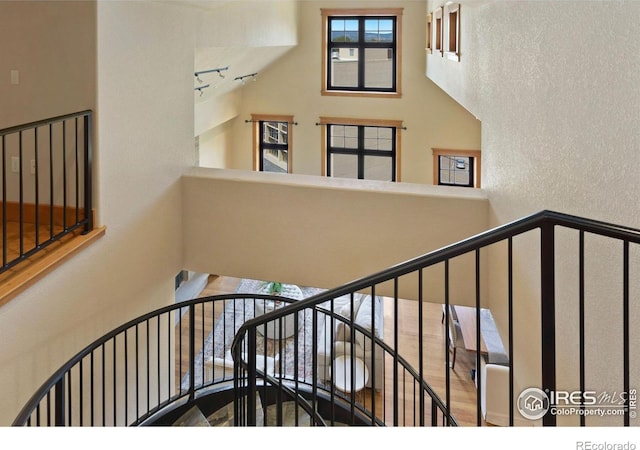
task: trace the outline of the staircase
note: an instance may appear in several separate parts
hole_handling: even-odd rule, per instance
[[[131,426],[181,424],[252,426],[290,425],[295,426],[359,425],[380,426],[458,426],[456,394],[452,387],[453,372],[445,343],[445,367],[439,368],[445,389],[433,389],[428,369],[430,336],[423,334],[424,304],[428,302],[449,306],[458,302],[458,280],[473,288],[471,296],[465,295],[465,305],[476,309],[476,348],[481,348],[482,308],[490,291],[493,317],[498,317],[506,350],[505,380],[490,393],[485,370],[476,370],[476,425],[483,426],[483,398],[506,397],[504,412],[507,424],[576,425],[601,425],[603,420],[578,413],[572,418],[556,417],[549,408],[536,418],[525,416],[519,403],[523,380],[543,393],[567,390],[566,377],[575,377],[579,392],[593,391],[592,383],[613,373],[619,378],[606,386],[612,391],[629,393],[620,406],[621,415],[605,419],[605,423],[628,426],[637,423],[632,384],[638,381],[631,372],[631,355],[638,352],[630,334],[630,311],[639,306],[630,289],[635,274],[632,256],[640,243],[640,230],[547,211],[543,211],[331,290],[298,301],[264,294],[236,294],[195,299],[153,311],[118,328],[85,348],[49,378],[26,405],[13,424],[25,426]],[[363,359],[369,370],[368,388],[359,393],[335,390],[333,364],[339,354]],[[611,330],[618,330],[619,341],[606,347],[587,345],[593,331],[593,316],[603,288],[607,294],[608,317],[596,317]],[[223,314],[209,340],[196,320],[203,312],[227,309],[231,314]],[[205,370],[204,358],[230,349],[234,367],[223,367],[221,372]],[[418,329],[412,358],[399,344],[398,332],[412,320]],[[375,299],[385,291],[384,320],[390,322],[392,332],[379,335],[382,302],[370,301],[351,318],[358,297]],[[401,299],[415,299],[417,314],[401,315],[399,306]],[[475,270],[457,273],[457,258],[473,259]],[[269,303],[283,302],[287,304],[261,315],[255,313]],[[176,318],[187,317],[185,333],[175,333]],[[601,374],[588,362],[596,356],[608,372]],[[475,352],[475,368],[488,366],[480,352]],[[603,247],[618,254],[617,258],[601,258]],[[187,368],[173,352],[189,354]],[[526,360],[532,349],[541,353],[538,361]],[[615,282],[613,290],[604,282],[593,283],[599,277]],[[279,331],[269,339],[259,332],[266,329]],[[177,383],[175,374],[189,373],[183,383]],[[443,322],[444,336],[449,336],[449,317]],[[284,329],[300,330],[291,336],[283,334]],[[585,412],[584,399],[575,406]],[[540,367],[531,371],[525,363]],[[570,320],[576,327],[562,326]]]

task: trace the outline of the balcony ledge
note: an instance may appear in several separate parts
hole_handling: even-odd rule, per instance
[[[86,234],[71,234],[50,245],[35,255],[20,263],[0,275],[0,306],[5,304],[49,273],[64,262],[105,234],[106,227],[102,226]]]

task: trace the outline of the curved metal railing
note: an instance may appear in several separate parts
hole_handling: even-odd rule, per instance
[[[470,365],[476,369],[474,382],[477,388],[475,417],[461,419],[468,407],[459,406],[456,388],[461,375],[453,370],[449,344],[451,306],[461,301],[475,309],[475,348],[481,348],[482,306],[486,304],[485,264],[506,280],[504,292],[491,291],[491,296],[504,296],[500,313],[506,320],[508,383],[500,388],[508,404],[503,405],[508,425],[515,425],[515,358],[518,353],[514,320],[523,296],[540,298],[539,327],[541,356],[540,389],[557,390],[557,351],[570,344],[556,339],[556,292],[568,283],[555,283],[568,266],[577,270],[576,297],[562,302],[576,302],[578,329],[576,363],[562,370],[576,370],[582,392],[586,391],[587,357],[585,318],[589,313],[585,269],[606,272],[619,269],[609,258],[601,258],[602,244],[608,249],[618,242],[622,254],[619,260],[622,298],[609,298],[610,307],[620,309],[609,320],[620,319],[622,349],[598,350],[611,368],[619,367],[622,381],[616,391],[630,392],[630,356],[634,350],[630,341],[629,312],[633,302],[630,295],[630,252],[640,241],[639,230],[547,211],[543,211],[331,290],[298,301],[269,295],[241,294],[196,299],[162,308],[125,324],[86,347],[48,379],[18,415],[13,425],[146,425],[169,410],[198,403],[211,388],[233,388],[234,425],[374,425],[409,426],[474,424],[483,425],[488,418],[482,398],[501,396],[498,392],[484,392],[482,365],[491,361],[476,351]],[[525,257],[527,282],[537,278],[539,292],[516,293],[514,285],[519,274],[513,266],[522,253]],[[424,322],[434,318],[433,303],[442,304],[443,332],[440,340],[425,332]],[[629,426],[631,405],[627,395],[620,423]],[[548,413],[542,419],[543,425],[556,425],[556,417]],[[400,339],[402,333],[413,333],[414,339],[409,346]],[[430,363],[444,356],[445,366],[432,367]],[[227,349],[232,354],[233,368],[224,359]],[[532,250],[539,255],[539,264],[531,261]],[[588,423],[584,413],[578,418],[580,426]],[[524,240],[524,251],[517,246]]]

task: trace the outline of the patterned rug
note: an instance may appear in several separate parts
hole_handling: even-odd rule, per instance
[[[287,378],[302,380],[306,379],[310,380],[312,375],[312,360],[313,329],[312,310],[299,313],[298,319],[297,348],[295,336],[280,340],[267,338],[259,334],[256,342],[258,355],[265,354],[269,357],[278,358],[277,371],[281,369]],[[209,334],[203,347],[196,357],[195,364],[195,386],[212,381],[208,379],[202,379],[205,372],[202,367],[204,359],[209,356],[224,358],[225,354],[231,347],[235,334],[245,321],[255,317],[256,301],[252,298],[227,301],[223,312],[216,322],[213,332]],[[248,279],[242,279],[235,293],[258,293],[264,285],[263,281]],[[304,299],[325,291],[319,288],[299,286]],[[189,383],[189,374],[187,373],[181,383],[183,389],[188,389]],[[324,326],[324,315],[318,315],[318,327]],[[294,320],[293,316],[289,316],[284,320],[289,321]],[[297,374],[295,364],[296,356],[297,351]],[[256,300],[262,304],[264,300]]]

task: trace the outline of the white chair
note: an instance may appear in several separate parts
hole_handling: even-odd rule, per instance
[[[321,326],[318,335],[318,343],[316,359],[319,380],[331,383],[331,368],[335,359],[341,356],[355,357],[362,360],[366,367],[368,375],[364,382],[366,387],[382,390],[384,383],[384,350],[378,345],[374,345],[374,341],[359,331],[355,331],[355,341],[351,343],[351,328],[344,322],[338,319],[333,320],[327,314],[324,326]],[[372,330],[374,335],[379,339],[383,339],[383,303],[380,297],[375,298],[375,317],[371,316],[372,303],[370,295],[358,296],[354,299],[355,323],[367,330]],[[334,311],[347,319],[351,317],[351,303],[349,295],[334,300]]]

